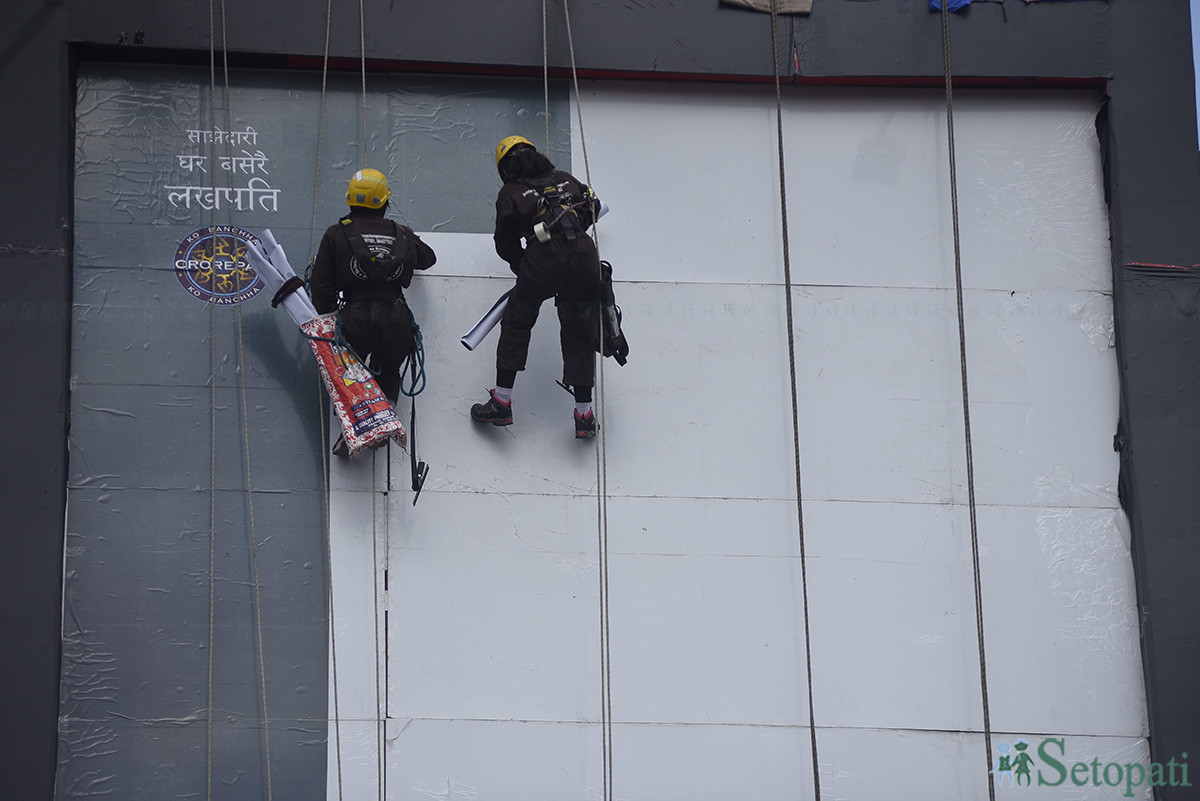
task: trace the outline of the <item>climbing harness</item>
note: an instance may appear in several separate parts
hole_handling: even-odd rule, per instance
[[[534,216],[533,231],[539,242],[548,242],[556,230],[569,240],[575,239],[576,235],[592,225],[598,216],[598,203],[589,185],[585,190],[585,196],[577,202],[571,192],[567,191],[565,182],[553,183],[554,174],[517,178],[517,182],[538,193],[537,211]]]
[[[408,240],[397,222],[390,221],[395,229],[389,254],[381,255],[370,249],[352,217],[346,215],[338,221],[349,243],[358,267],[368,279],[370,285],[358,293],[347,293],[347,301],[371,300],[372,321],[376,320],[377,302],[389,300],[404,302],[403,289],[411,283],[413,269],[403,259]],[[416,397],[425,387],[426,380],[423,342],[419,325],[412,320],[413,349],[401,370],[401,392],[411,399],[409,449],[414,507],[429,471],[429,464],[418,459],[416,439]],[[368,368],[375,376],[380,373],[360,354]],[[339,313],[339,339],[344,340],[340,332],[341,317]]]

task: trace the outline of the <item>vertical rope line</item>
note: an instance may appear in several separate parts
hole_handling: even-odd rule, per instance
[[[329,439],[327,435],[327,425],[330,412],[325,405],[326,391],[319,370],[316,374],[322,466],[322,496],[324,518],[323,522],[325,553],[325,577],[327,588],[327,609],[329,618],[331,675],[333,702],[333,743],[335,750],[335,767],[338,797],[339,801],[343,798],[343,779],[341,743],[339,690],[332,567],[330,477],[329,452]],[[318,143],[316,188],[314,192],[312,232],[310,242],[310,264],[315,256],[315,241],[316,237],[321,163],[323,148],[323,132],[326,113],[328,60],[332,13],[332,0],[328,0],[322,73]]]
[[[378,798],[383,801],[384,775],[383,769],[384,761],[384,742],[383,729],[386,717],[386,711],[383,707],[381,688],[379,617],[379,605],[380,601],[378,575],[379,566],[377,543],[378,539],[377,510],[376,464],[378,451],[372,451],[372,489],[371,494],[372,516],[372,563],[375,657],[374,661],[376,704],[376,730]]]
[[[321,177],[321,161],[323,149],[323,139],[326,108],[329,46],[333,0],[328,0],[321,82],[321,89],[319,113],[318,138],[314,187],[314,196],[312,226],[310,242],[309,264],[314,261],[316,249],[316,237]],[[322,420],[322,435],[324,435],[324,420]]]
[[[571,65],[571,73],[575,96],[577,116],[580,128],[581,147],[585,168],[585,177],[589,186],[591,185],[590,170],[586,142],[586,138],[584,134],[583,119],[576,64],[576,60],[569,14],[568,0],[563,0],[563,4]]]
[[[365,21],[364,0],[359,0],[360,20],[360,66],[362,90],[362,129],[363,143],[362,164],[366,167],[368,137],[367,136],[367,99],[365,53]]]
[[[212,801],[213,743],[213,697],[215,621],[215,558],[216,524],[216,468],[217,392],[216,305],[210,304],[209,327],[210,353],[210,532],[208,599],[209,604],[207,681],[206,764],[206,801]],[[215,0],[210,0],[210,128],[215,125],[216,80],[215,73]],[[210,148],[210,164],[215,164],[215,142]],[[214,206],[212,221],[215,236],[216,211]],[[212,182],[215,198],[215,168],[212,174]]]
[[[602,707],[601,712],[603,775],[603,801],[613,801],[613,756],[611,672],[607,496],[606,433],[603,372],[604,364],[602,355],[598,362],[596,397],[598,411],[597,420],[599,428],[597,435],[597,512],[599,580],[601,674]],[[563,6],[581,146],[585,170],[585,180],[589,188],[592,184],[577,72],[577,63],[571,27],[568,0],[563,0]],[[593,232],[599,253],[598,226],[593,220]],[[548,80],[548,59],[545,72]]]
[[[374,662],[376,693],[376,717],[377,781],[379,797],[382,801],[384,784],[383,775],[384,753],[383,730],[386,714],[382,707],[380,684],[379,651],[379,631],[378,610],[379,600],[378,583],[376,485],[376,453],[372,453],[372,487],[371,491],[372,517],[372,561],[374,628]],[[359,0],[360,16],[360,64],[362,95],[362,113],[363,139],[362,164],[366,166],[368,155],[365,22],[364,0]],[[387,466],[390,474],[390,458]]]
[[[952,75],[950,57],[948,0],[942,0],[941,7],[942,41],[947,120],[947,137],[951,202],[960,367],[971,547],[981,691],[989,800],[995,800],[995,781],[991,769],[992,744],[987,679],[976,498],[975,494],[964,307],[957,187],[953,111]]]
[[[260,570],[255,515],[247,397],[242,306],[237,304],[237,344],[242,443],[244,451],[246,488],[249,520],[249,534],[252,556],[256,640],[259,672],[259,684],[264,730],[264,751],[267,797],[268,801],[273,799],[271,756],[270,725],[263,641],[262,609]],[[228,62],[227,15],[225,0],[221,1],[222,65],[223,69],[226,130],[232,130],[231,94]],[[235,231],[232,237],[233,262],[235,267],[242,263],[238,252],[236,233],[237,219],[235,206],[231,212],[231,224]],[[232,140],[227,138],[227,155],[232,162]]]
[[[543,77],[544,101],[545,147],[545,152],[548,156],[550,152],[550,116],[548,70],[548,44],[547,21],[547,0],[542,0],[542,23],[543,45]]]
[[[781,93],[779,69],[777,1],[771,0],[771,32],[774,80],[776,97],[777,137],[783,257],[789,369],[796,492],[796,506],[802,591],[802,603],[805,632],[805,652],[811,755],[815,800],[821,800],[817,736],[815,723],[810,616],[809,611],[805,535],[804,526],[802,481],[796,358],[789,237]]]
[[[325,435],[325,427],[331,411],[327,409],[325,401],[326,391],[321,377],[318,371],[317,378],[317,385],[321,418],[320,423],[322,434],[322,461],[324,490],[325,566],[328,600],[328,605],[334,717],[333,728],[338,795],[339,801],[343,798],[343,778],[341,744],[339,689],[336,637],[336,627],[332,562],[331,513],[329,449],[328,439]]]

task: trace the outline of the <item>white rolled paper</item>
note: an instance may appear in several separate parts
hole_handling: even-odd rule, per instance
[[[253,243],[248,244],[247,255],[256,272],[274,294],[295,274],[287,260],[282,247],[275,240],[269,229],[265,229],[260,237],[264,247],[260,248]],[[300,287],[281,301],[281,305],[298,326],[318,316],[304,288]]]
[[[512,289],[502,295],[490,309],[486,312],[469,332],[460,339],[461,343],[469,350],[474,350],[500,321],[506,307],[507,301]],[[596,218],[603,217],[609,210],[608,205],[601,199]],[[548,233],[544,239],[539,232],[539,239],[546,241],[549,237]]]
[[[503,294],[481,318],[469,332],[460,339],[461,343],[469,350],[474,350],[494,327],[498,324],[502,317],[510,294],[512,289]]]

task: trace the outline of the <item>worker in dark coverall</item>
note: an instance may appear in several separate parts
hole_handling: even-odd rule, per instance
[[[395,406],[400,392],[400,370],[414,348],[413,317],[402,292],[410,285],[415,270],[426,270],[436,262],[435,252],[409,228],[384,217],[391,197],[386,176],[371,168],[356,172],[349,183],[345,199],[350,212],[324,232],[310,275],[310,295],[316,311],[324,314],[340,310],[342,335],[376,375],[381,390]],[[349,454],[343,437],[333,446],[336,455]]]
[[[512,391],[517,373],[525,368],[531,333],[543,302],[554,296],[558,309],[563,366],[563,383],[572,390],[576,402],[574,417],[576,438],[586,439],[596,437],[597,425],[592,406],[596,352],[577,321],[584,318],[588,304],[594,304],[601,273],[597,248],[586,230],[596,219],[600,203],[589,189],[571,175],[558,169],[526,139],[510,135],[496,147],[496,167],[504,183],[496,199],[495,249],[518,277],[503,314],[497,350],[497,380],[486,403],[473,405],[470,416],[477,421],[503,427],[512,424]]]

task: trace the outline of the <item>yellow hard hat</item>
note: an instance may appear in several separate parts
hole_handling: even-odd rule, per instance
[[[519,144],[527,145],[530,147],[535,147],[530,141],[523,137],[515,135],[504,138],[496,147],[495,159],[497,167],[504,156],[515,146]]]
[[[390,192],[386,176],[380,171],[373,169],[364,169],[355,173],[349,183],[346,195],[346,202],[348,206],[358,206],[373,209],[378,209],[383,207],[390,197]]]

